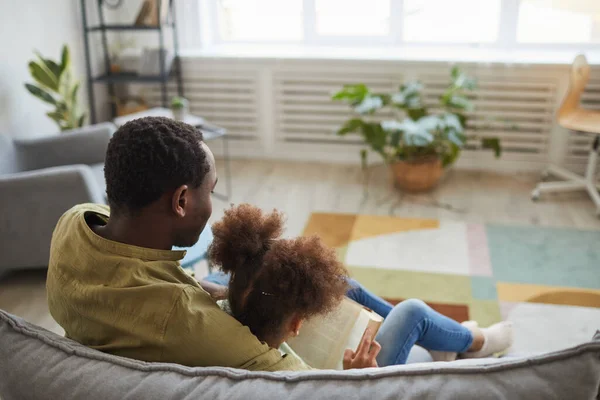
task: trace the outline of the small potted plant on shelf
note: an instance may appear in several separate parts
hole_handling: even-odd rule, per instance
[[[451,166],[458,158],[468,138],[465,132],[467,119],[466,113],[473,110],[473,105],[468,96],[476,87],[476,81],[461,71],[457,66],[451,70],[451,82],[439,99],[439,109],[432,113],[425,105],[422,93],[423,85],[417,81],[407,82],[400,87],[398,92],[391,94],[374,93],[364,84],[345,85],[343,89],[333,95],[332,100],[348,102],[357,116],[348,120],[337,132],[338,136],[353,133],[361,134],[367,146],[382,157],[385,163],[390,166],[397,186],[408,191],[423,191],[433,188],[438,182],[445,168]],[[499,139],[487,137],[480,140],[481,147],[494,149],[497,158],[501,153]],[[375,119],[374,112],[387,107],[394,109],[396,118],[387,120]],[[368,150],[364,149],[360,151],[363,167],[366,166]]]
[[[189,111],[189,104],[188,100],[182,97],[174,97],[171,102],[171,110],[173,114],[173,118],[177,120],[184,121]]]

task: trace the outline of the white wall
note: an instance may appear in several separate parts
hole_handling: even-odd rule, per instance
[[[85,86],[85,66],[79,0],[0,0],[0,24],[2,28],[0,38],[0,134],[8,134],[14,137],[23,137],[53,133],[57,131],[56,124],[44,114],[52,108],[28,93],[24,86],[24,82],[31,81],[27,65],[34,57],[33,50],[37,49],[48,58],[59,59],[62,44],[68,44],[72,57],[74,77],[78,77],[82,82],[82,89],[80,93],[80,101],[87,107],[87,92]]]

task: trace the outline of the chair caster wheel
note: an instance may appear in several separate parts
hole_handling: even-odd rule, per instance
[[[531,200],[535,202],[539,200],[540,196],[540,194],[539,190],[535,189],[531,194]]]

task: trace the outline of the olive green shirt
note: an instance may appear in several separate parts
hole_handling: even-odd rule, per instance
[[[182,270],[179,264],[186,252],[143,248],[107,240],[94,233],[85,220],[100,224],[108,220],[110,208],[102,205],[84,204],[73,207],[62,216],[53,232],[47,281],[48,304],[52,316],[64,329],[67,337],[92,348],[116,355],[147,361],[176,363],[191,366],[221,366],[268,371],[309,369],[294,355],[285,355],[261,342],[244,326],[220,309],[208,293],[202,289],[196,281]]]

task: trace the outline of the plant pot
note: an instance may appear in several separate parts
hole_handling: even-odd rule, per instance
[[[184,121],[186,116],[187,116],[188,111],[186,106],[182,108],[172,108],[172,111],[173,117],[175,120]]]
[[[437,185],[442,175],[443,171],[442,163],[440,159],[436,157],[430,157],[407,161],[397,161],[389,165],[390,166],[396,187],[409,192],[417,192],[428,191]]]

